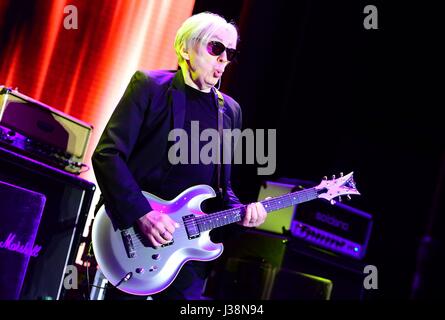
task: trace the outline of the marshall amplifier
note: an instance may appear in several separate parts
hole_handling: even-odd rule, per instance
[[[310,202],[298,205],[291,229],[291,234],[295,237],[302,239],[320,248],[326,249],[329,251],[357,259],[362,259],[365,255],[372,227],[372,215],[357,209],[338,202],[333,205],[326,201],[320,200]]]
[[[50,165],[64,170],[71,173],[79,174],[84,166],[83,161],[92,130],[92,126],[61,112],[12,89],[0,85],[0,145]]]
[[[77,176],[0,147],[0,186],[10,186],[0,188],[0,271],[6,268],[11,276],[11,268],[13,263],[22,270],[26,269],[26,273],[21,272],[19,280],[23,279],[19,299],[26,300],[53,299],[64,299],[73,293],[64,286],[67,266],[74,265],[81,245],[82,235],[90,209],[96,186],[92,183]],[[24,244],[29,242],[29,249],[18,254],[17,250],[19,241]],[[4,265],[3,257],[16,256],[16,260],[9,259],[5,261],[11,265]],[[10,285],[18,288],[19,284],[8,277]],[[26,259],[26,251],[31,253],[30,259]],[[24,190],[32,190],[32,194]]]

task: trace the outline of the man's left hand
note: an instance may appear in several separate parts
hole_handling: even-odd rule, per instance
[[[262,224],[265,220],[267,216],[267,213],[264,207],[261,202],[255,202],[257,203],[252,203],[247,206],[246,213],[243,220],[239,223],[242,225],[246,227],[256,227]]]

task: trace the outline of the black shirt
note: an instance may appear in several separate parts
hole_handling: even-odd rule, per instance
[[[209,164],[203,164],[200,157],[202,147],[212,142],[211,137],[206,141],[200,141],[201,134],[204,130],[209,128],[214,129],[217,133],[217,107],[213,91],[207,93],[198,90],[186,85],[186,107],[184,129],[187,134],[188,151],[188,160],[186,164],[178,163],[180,164],[171,165],[167,175],[162,186],[162,192],[164,199],[172,199],[189,187],[200,184],[211,185],[214,189],[216,185],[216,166],[213,161]],[[196,133],[197,124],[199,125],[199,136],[192,136],[192,124]],[[199,148],[192,148],[192,139],[196,145]],[[213,148],[209,152],[209,157],[212,157]],[[191,124],[193,121],[198,121],[198,123]]]

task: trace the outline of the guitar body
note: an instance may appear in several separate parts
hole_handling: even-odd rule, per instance
[[[114,229],[111,221],[104,207],[99,210],[94,221],[92,233],[93,248],[99,267],[110,283],[127,293],[137,295],[150,295],[162,291],[172,283],[185,263],[190,260],[211,261],[222,255],[223,245],[214,243],[210,240],[209,231],[200,232],[196,238],[191,238],[186,230],[184,217],[191,215],[196,216],[202,216],[206,214],[201,211],[201,203],[206,199],[217,196],[211,186],[199,185],[187,189],[171,201],[165,201],[147,192],[142,192],[153,209],[167,214],[181,226],[173,233],[173,241],[168,245],[156,248],[150,246],[133,227],[125,230]],[[122,280],[127,276],[127,281]]]

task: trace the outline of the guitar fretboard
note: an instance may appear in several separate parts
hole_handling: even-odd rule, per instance
[[[239,207],[226,210],[206,215],[206,216],[199,217],[195,220],[200,232],[202,232],[237,222],[241,221],[245,215],[247,206],[245,205]],[[324,192],[324,189],[312,188],[287,194],[271,199],[261,201],[267,213],[278,210],[301,203],[316,199],[320,193]]]

